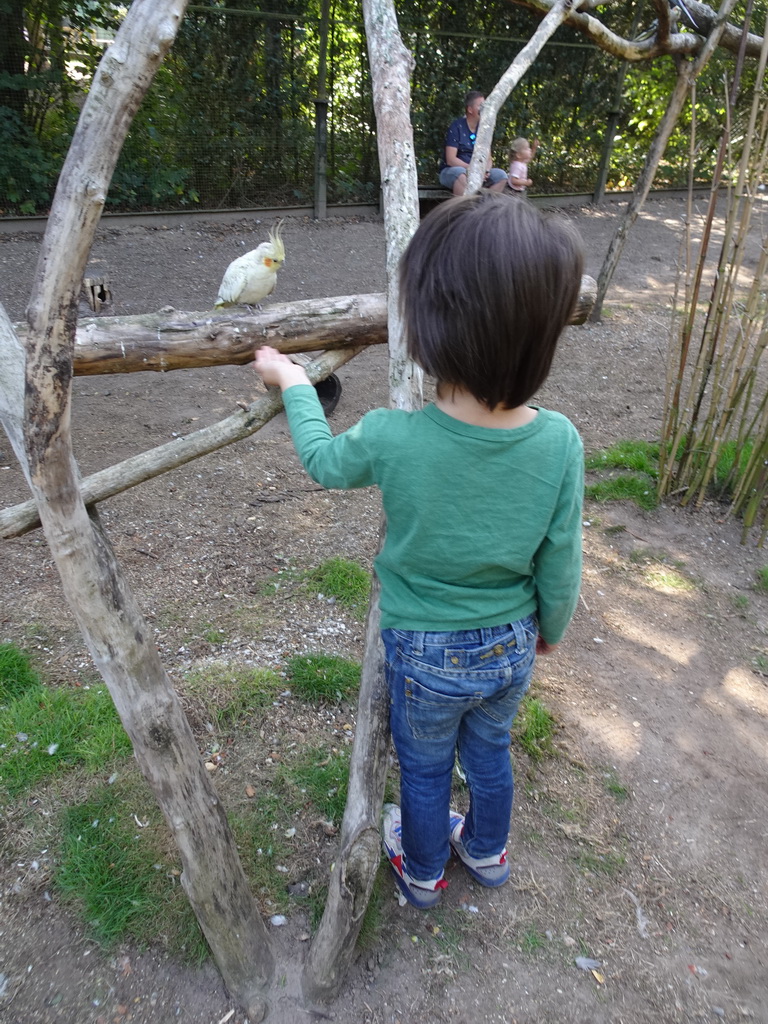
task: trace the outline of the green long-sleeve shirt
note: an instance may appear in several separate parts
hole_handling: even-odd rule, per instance
[[[560,641],[577,604],[581,572],[581,512],[583,489],[583,448],[575,427],[561,414],[541,409],[531,423],[512,429],[477,427],[452,418],[431,404],[416,412],[380,409],[367,413],[355,426],[334,438],[313,388],[297,384],[283,393],[294,444],[309,475],[324,487],[348,489],[376,484],[381,491],[387,524],[386,541],[374,564],[381,583],[381,627],[431,631],[450,631],[506,624],[536,612],[542,637],[551,645]]]

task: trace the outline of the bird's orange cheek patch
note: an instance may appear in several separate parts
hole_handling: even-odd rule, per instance
[[[264,265],[270,269],[273,265],[274,261],[273,259],[269,257],[265,257],[263,260]]]

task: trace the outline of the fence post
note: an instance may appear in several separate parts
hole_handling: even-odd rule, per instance
[[[330,0],[322,0],[321,16],[319,26],[320,38],[318,66],[317,95],[315,102],[315,162],[314,185],[314,219],[325,219],[327,214],[327,128],[328,102],[326,79],[327,51],[330,11]]]

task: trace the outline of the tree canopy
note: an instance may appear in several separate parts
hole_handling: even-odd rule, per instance
[[[167,62],[162,66],[129,132],[107,198],[108,210],[307,205],[313,200],[315,103],[319,63],[321,0],[237,0],[233,4],[202,0],[189,7]],[[534,169],[537,192],[593,192],[608,132],[616,133],[607,188],[628,188],[638,174],[676,77],[675,62],[696,53],[716,13],[708,5],[686,0],[686,11],[663,0],[644,5],[585,3],[572,10],[504,106],[497,125],[494,160],[504,165],[507,145],[516,135],[538,136],[542,142]],[[0,0],[0,215],[45,213],[102,46],[120,18],[117,6],[104,0],[40,0],[36,4]],[[463,94],[472,87],[489,91],[551,5],[553,0],[493,0],[474,7],[451,0],[400,1],[398,15],[404,41],[413,53],[412,116],[420,181],[434,183],[446,126],[461,112]],[[360,0],[331,0],[328,45],[328,202],[371,202],[378,198],[379,176],[371,87]],[[703,183],[711,178],[713,153],[724,116],[723,75],[730,72],[744,14],[743,2],[701,80],[697,103],[699,146],[693,175]],[[657,186],[682,185],[687,177],[688,114],[684,113],[657,174]],[[762,13],[746,39],[746,54],[753,53],[762,29]],[[745,72],[744,93],[749,91],[749,66]],[[623,87],[617,101],[617,82],[623,73]]]

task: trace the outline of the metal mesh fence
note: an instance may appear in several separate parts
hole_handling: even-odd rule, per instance
[[[317,16],[191,5],[174,46],[136,116],[119,161],[108,196],[107,210],[226,209],[312,205],[315,189],[316,113],[326,107],[316,96],[325,38],[327,45],[327,203],[375,203],[380,189],[368,54],[361,21],[331,17],[325,36]],[[649,68],[630,67],[620,99],[616,94],[620,64],[567,28],[561,29],[514,91],[498,120],[494,156],[496,166],[508,166],[507,144],[519,134],[542,139],[532,171],[534,193],[593,192],[610,136],[614,157],[606,168],[607,188],[630,186],[643,162],[655,115],[648,94]],[[469,88],[491,89],[531,31],[523,22],[519,33],[482,34],[439,29],[420,16],[420,5],[407,4],[400,14],[403,36],[414,56],[412,111],[420,183],[436,185],[439,158],[447,125],[463,112],[462,96]],[[75,119],[63,107],[32,133],[0,108],[0,210],[7,215],[45,212]],[[687,169],[687,123],[683,121],[669,148],[657,185],[685,185]],[[670,62],[658,66],[651,77],[658,111],[675,72]],[[707,148],[700,148],[695,176],[706,179],[711,169]],[[637,96],[649,107],[645,121],[637,116]],[[531,16],[518,10],[518,19]]]

